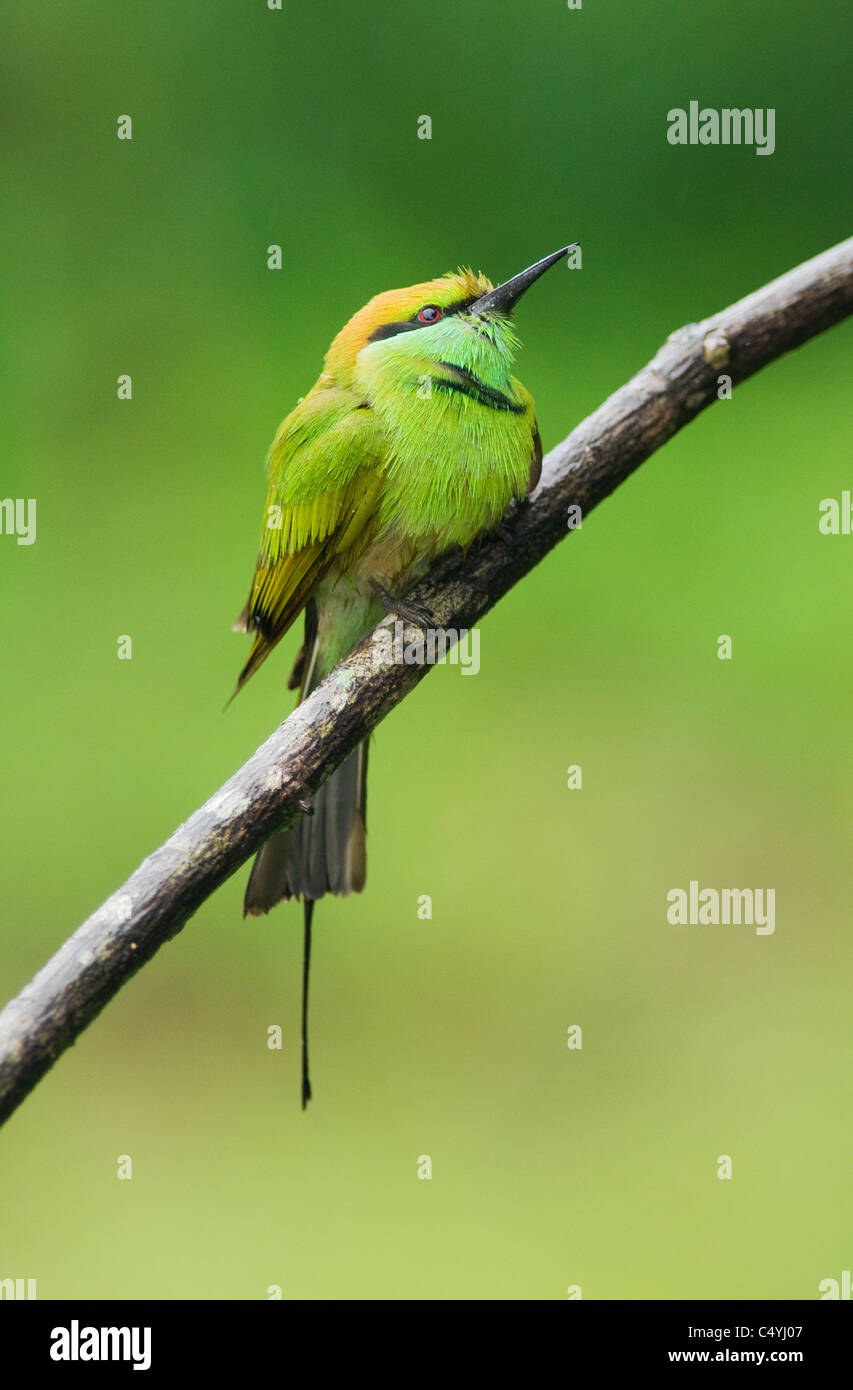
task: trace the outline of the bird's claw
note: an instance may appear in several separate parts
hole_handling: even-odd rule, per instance
[[[427,629],[434,623],[434,614],[427,606],[406,600],[395,598],[376,580],[372,579],[371,584],[381,601],[386,613]]]
[[[428,629],[434,624],[435,615],[427,606],[411,602],[395,601],[394,611],[402,619]]]

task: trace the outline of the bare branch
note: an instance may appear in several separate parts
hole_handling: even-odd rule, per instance
[[[302,812],[306,799],[428,671],[429,665],[387,664],[370,636],[288,718],[237,773],[197,811],[76,932],[0,1016],[0,1123],[7,1118],[55,1061],[119,989],[271,833]],[[675,332],[646,367],[614,394],[546,457],[536,497],[511,520],[511,539],[498,532],[470,552],[444,556],[413,596],[434,611],[437,626],[468,629],[567,533],[568,506],[580,505],[584,517],[638,466],[717,397],[719,375],[728,374],[734,385],[853,312],[853,237],[796,268],[713,317]]]

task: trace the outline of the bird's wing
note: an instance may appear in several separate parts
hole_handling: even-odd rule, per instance
[[[532,436],[530,470],[527,485],[528,496],[537,486],[541,475],[543,453],[540,433],[536,417],[533,398],[521,382],[511,377],[512,385],[520,401],[524,404],[529,422]]]
[[[234,628],[256,634],[252,650],[237,682],[238,691],[293,623],[335,559],[353,545],[374,513],[381,485],[382,434],[374,413],[353,393],[334,388],[313,391],[283,422],[270,449],[268,463],[270,480],[260,551],[248,601]]]
[[[537,424],[534,419],[533,449],[528,482],[528,495],[533,492],[539,482],[541,476],[543,453],[540,433]]]

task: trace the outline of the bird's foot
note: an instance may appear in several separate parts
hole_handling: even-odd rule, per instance
[[[377,580],[371,579],[371,584],[378,596],[387,614],[392,615],[428,630],[434,622],[434,615],[430,609],[423,605],[402,599],[393,597]]]

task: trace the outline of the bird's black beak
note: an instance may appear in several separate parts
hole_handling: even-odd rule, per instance
[[[466,309],[468,314],[478,315],[493,312],[509,314],[518,300],[530,286],[548,269],[579,244],[574,243],[547,256],[512,278],[482,296]]]

